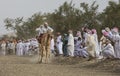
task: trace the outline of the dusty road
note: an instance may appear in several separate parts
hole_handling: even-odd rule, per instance
[[[56,58],[57,60],[55,61],[54,59],[53,63],[47,64],[36,64],[37,58],[38,57],[19,57],[12,55],[8,55],[10,56],[0,56],[0,76],[120,76],[120,73],[116,73],[109,70],[98,70],[98,68],[96,69],[94,65],[91,65],[95,63],[93,62],[88,62],[84,60],[82,60],[78,63],[74,62],[78,59],[62,58]],[[71,61],[72,60],[74,61]]]

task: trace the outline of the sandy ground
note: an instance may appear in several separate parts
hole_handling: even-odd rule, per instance
[[[37,56],[31,56],[27,57],[29,56],[20,57],[13,55],[10,55],[6,56],[0,56],[0,76],[120,76],[120,60],[115,60],[99,61],[94,60],[92,61],[86,61],[86,59],[78,58],[59,57],[54,58],[51,63],[47,64],[36,64],[37,60]],[[116,65],[117,63],[117,67]]]

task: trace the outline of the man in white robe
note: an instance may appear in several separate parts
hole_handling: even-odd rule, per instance
[[[86,45],[86,49],[89,55],[89,60],[93,59],[94,57],[95,59],[95,54],[96,46],[94,38],[95,37],[91,34],[87,34],[87,37],[85,45]]]
[[[68,41],[67,47],[68,55],[72,57],[74,56],[74,39],[73,35],[72,30],[67,31],[69,32]]]
[[[1,48],[1,53],[4,55],[6,55],[6,42],[4,41],[2,41]]]
[[[32,42],[33,47],[35,55],[36,54],[40,53],[39,52],[39,42],[37,41],[38,40],[34,38]]]
[[[109,40],[106,41],[106,46],[102,49],[102,53],[104,58],[114,58],[115,54],[114,53],[114,49]]]
[[[41,39],[45,36],[47,36],[45,34],[49,32],[50,33],[52,33],[54,30],[49,26],[47,22],[43,22],[45,23],[42,25],[41,24],[39,28],[36,28],[37,33],[38,31],[38,36],[36,36],[36,38],[39,42],[40,43],[41,43]]]
[[[49,26],[47,22],[45,22],[44,25],[42,25],[38,28],[35,30],[39,32],[39,36],[43,34],[49,32],[47,31],[53,32],[53,29]]]
[[[12,41],[8,41],[7,46],[7,48],[8,54],[12,54],[13,52],[13,48]]]
[[[56,45],[59,55],[62,55],[63,54],[62,45],[63,45],[62,38],[61,34],[58,32],[57,35],[58,35],[56,41]]]
[[[114,44],[114,48],[115,58],[120,59],[120,36],[118,32],[118,28],[113,28],[112,30],[112,34],[111,36],[108,32],[108,34],[104,34],[103,32],[103,34],[111,40]]]
[[[55,47],[54,49],[55,44],[53,36],[51,38],[50,48],[52,53],[54,53]]]
[[[77,56],[82,56],[78,53],[81,53],[79,51],[81,48],[82,41],[80,37],[79,37],[74,41],[76,41],[75,46],[74,50],[75,48],[74,55]]]
[[[112,31],[113,34],[110,38],[114,43],[115,54],[115,58],[116,58],[120,59],[120,36],[118,32],[117,28],[114,28]]]
[[[15,54],[15,49],[16,45],[12,40],[11,47],[12,53]]]
[[[23,54],[24,45],[20,39],[16,46],[16,49],[17,53],[15,53],[19,56],[22,56]]]
[[[93,34],[96,46],[95,47],[95,55],[98,59],[100,55],[100,47],[98,41],[97,31],[94,29],[92,29],[92,34]]]
[[[25,49],[25,55],[28,55],[30,47],[30,42],[28,40],[24,43]]]

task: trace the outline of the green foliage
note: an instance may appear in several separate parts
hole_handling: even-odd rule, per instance
[[[80,8],[75,8],[75,4],[72,4],[72,2],[69,3],[65,2],[64,4],[60,6],[56,11],[51,14],[50,14],[48,18],[51,24],[53,25],[56,32],[58,31],[61,32],[66,32],[69,30],[67,29],[77,30],[81,30],[81,27],[86,26],[86,25],[91,28],[93,28],[95,26],[99,25],[97,17],[97,12],[98,6],[97,4],[96,6],[94,1],[93,4],[89,6],[89,5],[85,3],[81,3],[80,6]],[[82,11],[81,9],[82,7]]]
[[[24,38],[24,39],[28,38],[35,37],[36,33],[35,29],[39,27],[44,21],[47,21],[52,28],[53,28],[55,33],[58,32],[65,33],[70,29],[74,30],[72,31],[81,30],[82,27],[85,26],[89,27],[90,29],[93,28],[97,29],[99,36],[101,33],[101,29],[108,26],[110,27],[114,27],[115,26],[120,27],[120,4],[118,4],[114,2],[110,1],[109,3],[109,7],[108,5],[103,12],[97,12],[98,7],[99,6],[94,3],[96,3],[95,1],[90,5],[89,5],[86,3],[80,3],[80,7],[79,8],[75,8],[75,4],[72,3],[72,0],[70,3],[66,2],[57,9],[52,13],[44,13],[46,14],[37,13],[33,15],[25,21],[23,21],[23,17],[14,19],[6,18],[4,22],[5,22],[6,29],[10,29],[14,30],[17,34],[19,38]]]
[[[9,18],[5,19],[4,23],[5,21],[5,25],[7,29],[11,29],[15,31],[19,39],[20,38],[25,39],[35,37],[36,33],[35,29],[39,27],[39,24],[40,26],[43,22],[43,16],[39,13],[37,13],[33,15],[25,21],[23,21],[23,16],[22,18],[10,19]]]
[[[56,33],[57,32],[59,31],[60,32],[65,32],[69,29],[77,28],[75,27],[78,25],[75,25],[79,23],[78,22],[79,18],[78,20],[79,9],[78,11],[74,6],[75,5],[71,3],[73,2],[68,3],[66,2],[56,10],[55,9],[55,13],[54,11],[53,13],[49,15],[50,16],[46,18],[49,19],[49,24],[50,22],[53,27],[54,27]]]
[[[102,14],[102,18],[104,18],[100,21],[102,21],[104,26],[114,27],[117,26],[115,27],[120,27],[120,4],[118,4],[114,2],[110,1],[109,3],[109,7],[108,5]]]

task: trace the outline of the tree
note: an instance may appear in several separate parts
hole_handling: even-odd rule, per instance
[[[108,5],[103,12],[97,12],[97,10],[99,6],[94,3],[96,3],[95,1],[90,5],[86,3],[80,3],[80,7],[79,8],[75,8],[75,4],[72,3],[72,0],[70,3],[66,2],[62,3],[64,4],[62,5],[52,13],[44,13],[46,14],[37,13],[33,15],[25,21],[23,21],[23,17],[21,17],[14,19],[6,18],[4,22],[7,29],[11,29],[15,31],[17,33],[18,37],[23,38],[30,38],[35,36],[36,34],[36,33],[35,29],[45,21],[47,21],[52,28],[53,28],[55,33],[57,32],[66,33],[67,33],[68,30],[71,29],[74,31],[75,30],[81,30],[82,27],[86,26],[91,29],[93,28],[97,29],[99,36],[101,35],[101,29],[105,28],[106,26],[113,27],[115,26],[120,27],[119,25],[120,23],[120,4],[118,4],[114,2],[110,1],[109,3],[109,7]]]
[[[47,21],[51,21],[49,22],[53,25],[56,32],[59,31],[59,32],[63,32],[63,33],[68,31],[68,29],[79,30],[81,30],[81,27],[86,26],[86,25],[91,28],[93,28],[97,26],[98,27],[100,27],[100,22],[98,18],[97,9],[98,9],[98,5],[97,4],[96,6],[94,1],[92,5],[85,4],[87,3],[82,3],[80,4],[80,8],[75,8],[75,4],[72,4],[72,1],[69,3],[66,2],[57,9],[52,14],[48,14],[50,15],[46,17],[49,17],[46,19],[50,19]],[[82,11],[81,9],[82,7]]]
[[[115,3],[117,2],[109,1],[109,6],[107,6],[103,13],[101,15],[102,17],[101,22],[102,22],[104,27],[116,27],[114,26],[119,27],[120,27],[120,4]]]
[[[64,4],[59,7],[59,8],[54,11],[56,12],[52,12],[54,13],[48,15],[47,18],[49,22],[49,24],[50,22],[52,26],[53,25],[54,30],[55,28],[55,32],[59,32],[63,33],[68,31],[68,29],[76,29],[80,22],[79,23],[80,17],[79,18],[80,14],[79,16],[80,12],[80,11],[74,7],[74,3],[73,5],[71,1],[70,3],[65,2]]]
[[[33,15],[25,21],[23,21],[23,17],[14,19],[6,18],[4,22],[5,23],[5,27],[8,29],[14,30],[14,31],[17,35],[19,38],[24,39],[35,37],[36,33],[35,29],[39,27],[43,22],[43,15],[40,14],[42,13],[37,13]]]

